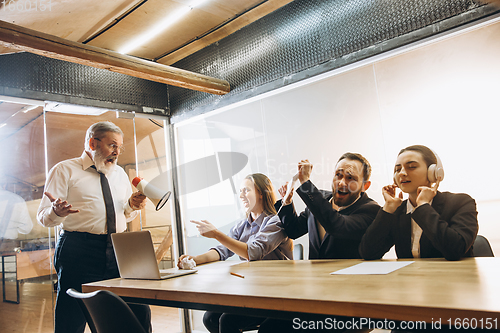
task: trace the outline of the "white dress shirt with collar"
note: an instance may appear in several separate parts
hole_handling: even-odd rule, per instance
[[[100,175],[95,169],[90,167],[95,164],[85,151],[80,157],[63,161],[55,165],[50,171],[43,191],[51,193],[55,197],[66,201],[72,205],[72,209],[80,211],[64,217],[59,217],[54,213],[50,200],[44,195],[40,204],[37,215],[38,222],[44,226],[51,227],[62,224],[62,228],[67,231],[87,232],[94,234],[106,234],[106,210],[100,182]],[[114,170],[107,176],[113,199],[116,217],[116,232],[122,232],[126,230],[126,223],[134,219],[137,214],[130,206],[128,200],[132,194],[132,190],[129,178],[121,167],[116,166]]]
[[[420,258],[420,241],[423,231],[419,225],[417,224],[413,218],[411,218],[411,227],[412,225],[411,240],[412,254],[414,258]],[[407,200],[407,214],[412,214],[413,212],[416,208],[411,204],[410,200]],[[432,203],[432,199],[430,203],[431,205]]]

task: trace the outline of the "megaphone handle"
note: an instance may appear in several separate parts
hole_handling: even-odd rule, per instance
[[[160,263],[165,254],[171,246],[173,242],[172,232],[171,228],[167,233],[167,234],[162,241],[159,246],[156,252],[156,259],[158,264]]]

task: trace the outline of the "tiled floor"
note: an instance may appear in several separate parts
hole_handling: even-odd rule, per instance
[[[20,289],[20,304],[0,302],[0,332],[5,333],[53,333],[53,294],[51,290],[52,284],[32,283],[22,283]],[[179,314],[179,310],[174,308],[152,306],[152,311],[153,333],[167,333],[180,332]],[[6,286],[7,296],[8,299],[16,299],[15,286],[14,282],[8,282]],[[0,293],[4,292],[0,282]],[[91,331],[87,328],[86,333]]]

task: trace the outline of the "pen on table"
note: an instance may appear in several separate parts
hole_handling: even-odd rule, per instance
[[[241,278],[244,278],[244,276],[233,272],[230,272],[230,274]]]

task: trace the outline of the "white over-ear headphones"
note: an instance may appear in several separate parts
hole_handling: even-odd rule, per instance
[[[441,182],[444,178],[444,169],[441,161],[439,157],[435,151],[431,149],[434,154],[436,158],[437,162],[436,164],[431,164],[428,168],[428,180],[432,183],[436,183],[437,181]]]
[[[428,168],[428,172],[427,176],[428,180],[432,183],[436,183],[437,181],[441,182],[444,178],[444,169],[441,161],[439,157],[435,151],[431,149],[431,150],[436,158],[437,162],[436,164],[431,164]],[[394,172],[393,178],[394,184],[397,184],[396,179],[396,175]]]

